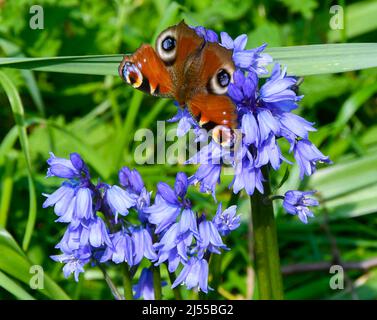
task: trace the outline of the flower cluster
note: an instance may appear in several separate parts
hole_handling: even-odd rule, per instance
[[[181,262],[184,266],[180,274],[173,284],[173,288],[181,283],[185,283],[188,289],[199,287],[202,291],[207,293],[208,289],[207,278],[208,280],[208,264],[207,259],[210,253],[221,254],[220,249],[227,249],[222,240],[220,233],[225,235],[239,226],[240,222],[239,216],[235,216],[237,207],[233,206],[222,212],[220,203],[216,214],[210,221],[205,214],[198,216],[192,209],[191,203],[187,197],[187,191],[189,184],[187,176],[183,173],[178,173],[176,179],[174,189],[161,181],[157,186],[157,192],[154,204],[147,209],[149,216],[149,221],[156,226],[155,233],[160,236],[159,242],[155,244],[159,257],[157,265],[167,262],[169,272],[175,272]]]
[[[222,32],[219,39],[213,32],[202,28],[196,28],[197,33],[208,41],[218,42],[223,46],[233,51],[233,59],[236,69],[233,75],[233,79],[228,88],[228,95],[235,104],[238,120],[238,127],[235,131],[239,131],[240,143],[231,151],[212,140],[208,145],[186,162],[200,165],[196,173],[189,180],[195,183],[199,183],[201,192],[210,192],[215,196],[216,185],[220,182],[221,169],[225,165],[232,166],[234,170],[234,178],[230,186],[235,194],[243,190],[249,195],[253,195],[256,188],[259,192],[264,193],[263,181],[267,178],[263,176],[263,167],[268,166],[275,170],[279,169],[283,161],[292,164],[282,153],[278,140],[285,139],[290,145],[289,151],[299,166],[301,179],[314,173],[318,162],[330,163],[329,157],[323,155],[309,139],[309,132],[316,130],[311,122],[291,112],[298,107],[298,102],[304,97],[297,95],[293,88],[297,83],[297,78],[287,75],[286,68],[282,68],[277,62],[273,67],[270,77],[261,85],[260,76],[268,73],[266,66],[272,62],[272,58],[263,52],[265,44],[255,49],[246,51],[247,35],[240,35],[234,41],[227,33]],[[198,132],[197,126],[187,110],[179,110],[177,116],[170,120],[179,121],[178,130],[178,135],[184,135],[192,126]],[[308,221],[300,216],[301,221]]]
[[[208,260],[211,253],[220,254],[220,249],[227,249],[221,238],[240,226],[240,217],[236,215],[235,205],[223,211],[220,204],[215,216],[209,220],[205,214],[199,215],[193,211],[191,203],[187,196],[189,181],[184,173],[177,173],[174,189],[161,181],[157,186],[157,192],[153,204],[151,204],[151,193],[147,191],[139,172],[125,167],[118,172],[119,185],[111,185],[101,182],[92,184],[87,165],[77,153],[72,153],[69,159],[59,158],[52,154],[48,161],[47,177],[53,176],[65,179],[59,188],[51,194],[44,194],[47,198],[43,204],[44,208],[53,206],[58,222],[67,224],[67,228],[60,242],[56,246],[62,253],[51,258],[64,264],[63,271],[66,278],[73,273],[76,281],[87,263],[98,264],[112,262],[116,264],[127,263],[129,267],[138,267],[144,258],[148,259],[153,267],[167,262],[169,272],[176,272],[181,264],[182,269],[172,287],[184,282],[188,289],[197,288],[208,293]],[[138,282],[134,287],[136,297],[153,298],[153,277],[149,268],[144,268]],[[132,210],[137,213],[137,223],[132,223],[126,218]]]
[[[236,69],[227,94],[235,104],[238,120],[237,135],[230,131],[230,136],[239,137],[240,141],[230,149],[213,140],[186,162],[199,165],[198,171],[190,177],[181,172],[176,175],[174,188],[163,182],[158,183],[155,198],[146,188],[142,178],[137,170],[124,167],[118,173],[118,184],[112,185],[103,182],[93,183],[87,166],[78,153],[72,153],[69,159],[58,158],[52,153],[47,162],[49,167],[46,175],[64,179],[60,187],[51,194],[47,194],[43,207],[53,207],[59,223],[64,223],[67,227],[61,240],[56,246],[62,253],[51,258],[64,264],[63,271],[66,278],[72,273],[77,281],[86,264],[127,263],[132,277],[144,259],[149,261],[149,267],[143,268],[137,284],[133,286],[135,298],[154,299],[154,280],[152,269],[166,263],[169,273],[180,272],[172,284],[172,288],[184,283],[188,289],[197,289],[207,293],[211,289],[208,284],[209,259],[212,254],[220,254],[222,250],[228,250],[222,238],[240,226],[240,216],[236,214],[236,205],[223,210],[222,203],[218,203],[216,215],[211,216],[206,212],[195,212],[187,192],[191,185],[200,184],[200,192],[210,192],[216,200],[216,186],[219,182],[223,166],[234,167],[234,177],[230,186],[235,194],[243,190],[250,196],[257,190],[263,194],[265,178],[263,174],[265,166],[278,170],[283,162],[291,163],[283,156],[278,140],[285,139],[290,145],[289,151],[299,166],[301,179],[314,173],[318,162],[330,162],[309,139],[309,132],[315,131],[313,124],[293,113],[302,97],[297,95],[293,89],[297,82],[296,78],[288,76],[278,63],[274,65],[270,76],[261,86],[259,77],[268,73],[266,67],[272,62],[272,58],[263,52],[266,45],[250,50],[245,49],[248,36],[242,35],[233,40],[225,31],[220,34],[220,40],[215,32],[201,27],[195,27],[195,32],[209,42],[216,42],[233,51],[233,59]],[[283,206],[288,213],[296,215],[305,223],[313,214],[308,207],[318,205],[317,201],[308,197],[315,192],[287,191],[284,196]],[[177,115],[168,121],[178,121],[177,136],[183,136],[193,127],[197,141],[202,141],[203,131],[187,110],[179,108]],[[134,219],[129,219],[130,213],[135,213]]]

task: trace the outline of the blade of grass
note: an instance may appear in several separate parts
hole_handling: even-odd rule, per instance
[[[12,111],[16,124],[18,128],[18,133],[21,146],[24,155],[27,168],[28,177],[29,197],[29,210],[25,233],[22,245],[23,250],[27,250],[29,246],[35,224],[37,212],[36,207],[36,194],[31,163],[29,146],[27,134],[25,125],[24,112],[23,106],[20,97],[16,88],[8,77],[4,73],[0,71],[0,81],[5,91],[10,102],[11,107]]]
[[[265,52],[272,56],[275,61],[287,66],[289,74],[300,76],[331,73],[335,73],[377,67],[377,43],[344,43],[340,44],[325,44],[283,47],[267,48]],[[119,54],[113,55],[81,56],[50,57],[44,58],[0,58],[0,66],[5,67],[42,71],[102,75],[118,75],[118,66],[123,56]]]
[[[1,287],[10,293],[14,295],[17,299],[24,300],[34,300],[36,299],[27,292],[16,282],[9,277],[7,275],[0,271],[0,287]]]
[[[15,159],[10,155],[5,162],[5,169],[1,184],[1,188],[0,211],[0,227],[6,227],[7,219],[8,219],[9,209],[13,191],[13,180],[15,163]]]
[[[32,275],[30,271],[32,264],[28,258],[10,234],[4,229],[0,228],[0,270],[29,286]],[[55,282],[45,273],[43,278],[44,280],[44,289],[38,289],[40,293],[52,299],[66,300],[71,298],[59,287],[59,285]]]
[[[13,147],[18,137],[18,130],[17,126],[15,126],[11,128],[3,139],[0,146],[0,165],[4,162],[7,155]]]
[[[134,124],[140,108],[143,97],[142,93],[138,91],[135,91],[132,97],[126,117],[124,121],[122,129],[119,136],[119,143],[117,148],[114,153],[114,166],[117,168],[121,167],[123,156],[124,149],[129,150],[129,145],[132,140],[131,134],[133,131]]]
[[[24,78],[26,86],[30,94],[32,99],[38,110],[42,118],[46,118],[45,106],[38,86],[33,72],[29,70],[21,70],[22,77]],[[11,56],[25,58],[25,55],[21,51],[19,46],[7,40],[0,38],[0,45],[7,56]],[[47,127],[49,142],[50,146],[50,150],[54,151],[54,143],[50,128]]]
[[[362,88],[360,88],[347,99],[343,104],[340,110],[337,115],[334,125],[334,129],[335,129],[333,134],[336,135],[347,123],[360,107],[364,105],[367,100],[377,92],[377,83],[369,84]]]

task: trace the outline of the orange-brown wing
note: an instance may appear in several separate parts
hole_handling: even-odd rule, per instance
[[[166,67],[170,74],[173,82],[174,90],[174,97],[180,104],[184,104],[186,92],[180,90],[184,87],[187,88],[187,83],[185,83],[185,72],[186,66],[191,64],[200,53],[205,43],[204,39],[197,35],[196,32],[182,21],[178,24],[168,28],[162,32],[160,34],[156,40],[155,47],[157,54]],[[166,50],[169,44],[175,44],[170,50]]]
[[[200,125],[206,124],[210,122],[214,123],[216,125],[224,125],[230,128],[236,128],[237,122],[234,104],[228,96],[221,95],[205,94],[197,94],[188,102],[188,107],[193,116],[197,119]]]
[[[195,67],[195,71],[188,72],[187,81],[197,73],[196,78],[192,80],[197,88],[186,103],[191,113],[198,119],[200,124],[211,122],[218,125],[225,125],[231,128],[235,128],[237,124],[236,120],[235,106],[231,99],[226,95],[228,87],[232,79],[235,68],[232,58],[232,51],[225,48],[216,43],[206,43],[201,54],[200,60],[198,60],[199,67]]]
[[[173,97],[173,84],[171,76],[162,60],[158,56],[153,48],[149,45],[143,45],[133,54],[124,56],[118,70],[122,79],[135,88],[150,94],[169,97]]]
[[[181,100],[176,90],[184,85],[183,76],[186,63],[190,56],[191,56],[202,47],[204,40],[196,34],[194,30],[189,27],[183,21],[177,25],[168,28],[159,34],[156,40],[155,50],[149,45],[142,45],[134,54],[125,56],[119,67],[119,74],[126,82],[136,88],[148,93],[159,96],[170,97],[174,97],[177,101]]]

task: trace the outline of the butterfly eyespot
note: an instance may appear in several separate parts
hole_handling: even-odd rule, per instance
[[[172,37],[171,36],[167,36],[162,42],[161,45],[163,50],[167,51],[171,51],[171,50],[175,49],[176,44],[176,40]]]
[[[215,142],[220,145],[224,148],[228,148],[234,150],[239,147],[242,140],[242,133],[237,129],[232,129],[225,125],[218,125],[212,129],[212,137]]]
[[[135,88],[139,88],[141,85],[143,81],[143,76],[141,72],[138,67],[131,62],[127,61],[124,65],[123,69],[122,74],[123,79],[129,84]]]
[[[172,29],[167,29],[166,31],[161,34],[160,35],[157,39],[156,42],[156,49],[157,53],[162,60],[166,63],[170,63],[174,61],[176,57],[177,42],[175,33]]]
[[[220,95],[222,95],[226,94],[228,87],[232,80],[232,76],[233,70],[230,70],[230,68],[222,68],[217,71],[217,72],[210,80],[209,85],[209,89],[212,93]]]
[[[230,81],[230,75],[226,70],[222,69],[217,73],[217,78],[218,84],[222,87],[227,87],[229,85]]]

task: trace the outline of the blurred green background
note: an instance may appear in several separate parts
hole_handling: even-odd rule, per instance
[[[90,267],[78,284],[63,278],[60,264],[52,262],[49,256],[58,252],[53,248],[61,238],[64,227],[55,223],[52,210],[42,210],[43,192],[50,192],[59,185],[59,180],[45,179],[47,153],[52,150],[62,158],[75,151],[81,153],[90,166],[93,177],[99,177],[110,183],[116,181],[117,170],[124,165],[139,168],[150,191],[155,189],[155,184],[162,180],[171,183],[177,171],[194,172],[195,167],[178,165],[158,165],[138,166],[133,160],[133,151],[138,144],[133,142],[134,131],[139,128],[156,128],[156,120],[164,120],[174,116],[176,109],[172,102],[145,96],[124,85],[117,77],[38,72],[2,69],[14,83],[24,106],[31,167],[35,189],[36,212],[36,224],[31,230],[30,246],[25,243],[24,236],[29,214],[30,185],[27,164],[19,142],[14,118],[5,91],[0,90],[0,222],[2,228],[0,232],[0,299],[27,298],[66,298],[63,291],[72,299],[113,299],[103,279],[101,271]],[[377,269],[363,267],[376,265],[377,249],[377,68],[359,71],[306,77],[299,91],[306,96],[297,112],[316,124],[318,132],[311,134],[311,140],[334,161],[333,165],[321,168],[312,178],[299,182],[297,166],[292,169],[286,183],[276,192],[281,194],[288,189],[314,189],[319,191],[321,205],[308,225],[301,224],[296,217],[288,216],[276,205],[279,243],[286,299],[377,299]],[[295,0],[266,1],[206,0],[171,1],[167,0],[106,1],[46,0],[37,2],[44,8],[44,30],[32,30],[29,25],[31,1],[14,1],[0,0],[0,57],[31,57],[125,53],[133,52],[141,43],[151,43],[156,35],[167,26],[177,23],[183,18],[191,25],[202,25],[218,32],[226,31],[233,37],[245,32],[249,36],[248,49],[266,43],[271,47],[342,42],[377,42],[377,1],[340,1],[345,13],[345,29],[329,30],[330,7],[337,3],[333,1]],[[231,251],[224,253],[220,271],[211,276],[210,281],[221,283],[210,297],[217,299],[257,299],[252,266],[249,256],[250,243],[248,234],[249,200],[242,193],[239,202],[243,225],[226,240]],[[329,264],[344,264],[353,267],[345,273],[345,290],[331,290]],[[34,264],[42,265],[47,275],[44,290],[31,290],[29,267]],[[192,190],[197,209],[215,213],[215,206],[211,198]],[[225,175],[218,190],[218,199],[226,203],[230,196],[227,187],[231,177]],[[109,271],[115,282],[121,284],[120,269],[114,268]],[[273,178],[275,185],[282,179],[286,170],[284,166]],[[185,291],[184,298],[198,298],[197,294]],[[168,288],[164,287],[165,298],[173,298]],[[314,266],[322,270],[301,272]],[[167,124],[168,129],[176,124]]]

